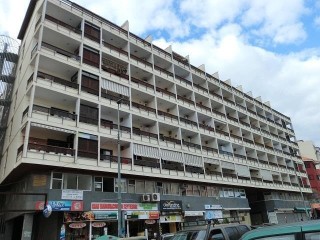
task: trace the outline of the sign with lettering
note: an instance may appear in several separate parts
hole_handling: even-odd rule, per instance
[[[83,201],[48,201],[48,204],[52,207],[52,211],[83,211]],[[37,201],[36,204],[35,209],[38,210],[43,210],[44,208],[44,201]]]
[[[182,201],[178,200],[161,200],[160,203],[160,210],[163,211],[174,211],[172,212],[182,211]]]
[[[122,207],[121,210],[139,210],[156,211],[158,210],[158,206],[157,203],[122,203]],[[91,210],[117,210],[118,208],[118,204],[116,203],[96,202],[92,202],[91,205]]]
[[[83,200],[83,191],[77,190],[62,190],[62,194],[61,199],[68,200]]]
[[[221,210],[222,209],[222,205],[204,205],[206,210]]]
[[[126,211],[126,212],[127,219],[159,219],[159,215],[160,215],[158,211]]]

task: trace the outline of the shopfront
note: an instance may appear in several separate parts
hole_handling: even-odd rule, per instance
[[[174,233],[180,230],[181,230],[181,222],[183,222],[182,207],[182,201],[178,200],[161,200],[160,203],[160,209],[161,213],[160,218],[160,228],[159,230],[161,236],[161,234],[170,233]]]
[[[160,213],[158,209],[158,203],[123,203],[121,212],[122,216],[123,225],[127,237],[138,236],[144,236],[147,232],[149,240],[157,237],[159,230],[159,217]],[[117,216],[118,204],[116,203],[94,202],[91,205],[91,209],[95,215],[100,214],[104,212],[114,212]],[[109,231],[108,234],[112,235]],[[116,216],[116,220],[119,219]],[[117,235],[117,233],[113,234],[113,235]]]

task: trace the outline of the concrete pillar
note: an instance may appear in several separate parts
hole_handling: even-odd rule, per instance
[[[25,213],[24,216],[22,232],[21,240],[31,240],[33,224],[33,213]]]

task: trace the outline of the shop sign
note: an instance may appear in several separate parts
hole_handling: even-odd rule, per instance
[[[52,207],[52,211],[83,211],[83,201],[48,201],[48,204]],[[44,201],[37,201],[35,206],[35,210],[43,210],[44,208]]]
[[[206,210],[222,210],[222,205],[204,205]]]
[[[159,219],[159,212],[157,211],[126,211],[127,220],[128,219]]]
[[[185,211],[184,216],[203,216],[204,215],[204,211]]]
[[[179,215],[170,215],[166,216],[160,216],[160,223],[164,223],[177,222],[182,222],[182,217]]]
[[[114,211],[93,211],[93,215],[94,214],[96,220],[103,219],[103,220],[108,219],[118,219],[118,212]]]
[[[158,206],[157,203],[122,203],[122,210],[143,210],[156,211],[158,210]],[[118,204],[116,203],[95,202],[92,202],[91,205],[91,210],[117,210],[118,208]]]
[[[86,226],[86,223],[71,223],[70,225],[69,223],[69,228],[78,229],[82,228]]]
[[[104,222],[93,222],[92,225],[92,227],[100,228],[106,226],[106,223]]]
[[[145,224],[151,225],[156,223],[156,220],[145,220]]]
[[[222,217],[222,211],[220,210],[208,210],[210,211],[206,211],[205,214],[205,219],[208,220],[217,219],[221,219]]]
[[[62,192],[61,199],[68,200],[83,200],[83,191],[77,190],[62,190]]]
[[[175,212],[176,211],[182,211],[182,201],[178,200],[179,201],[175,200],[161,200],[160,203],[160,210],[163,211],[171,211]]]

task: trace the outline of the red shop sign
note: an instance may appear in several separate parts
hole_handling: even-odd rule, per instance
[[[82,228],[86,226],[86,223],[72,223],[68,226],[71,228],[78,229]]]

